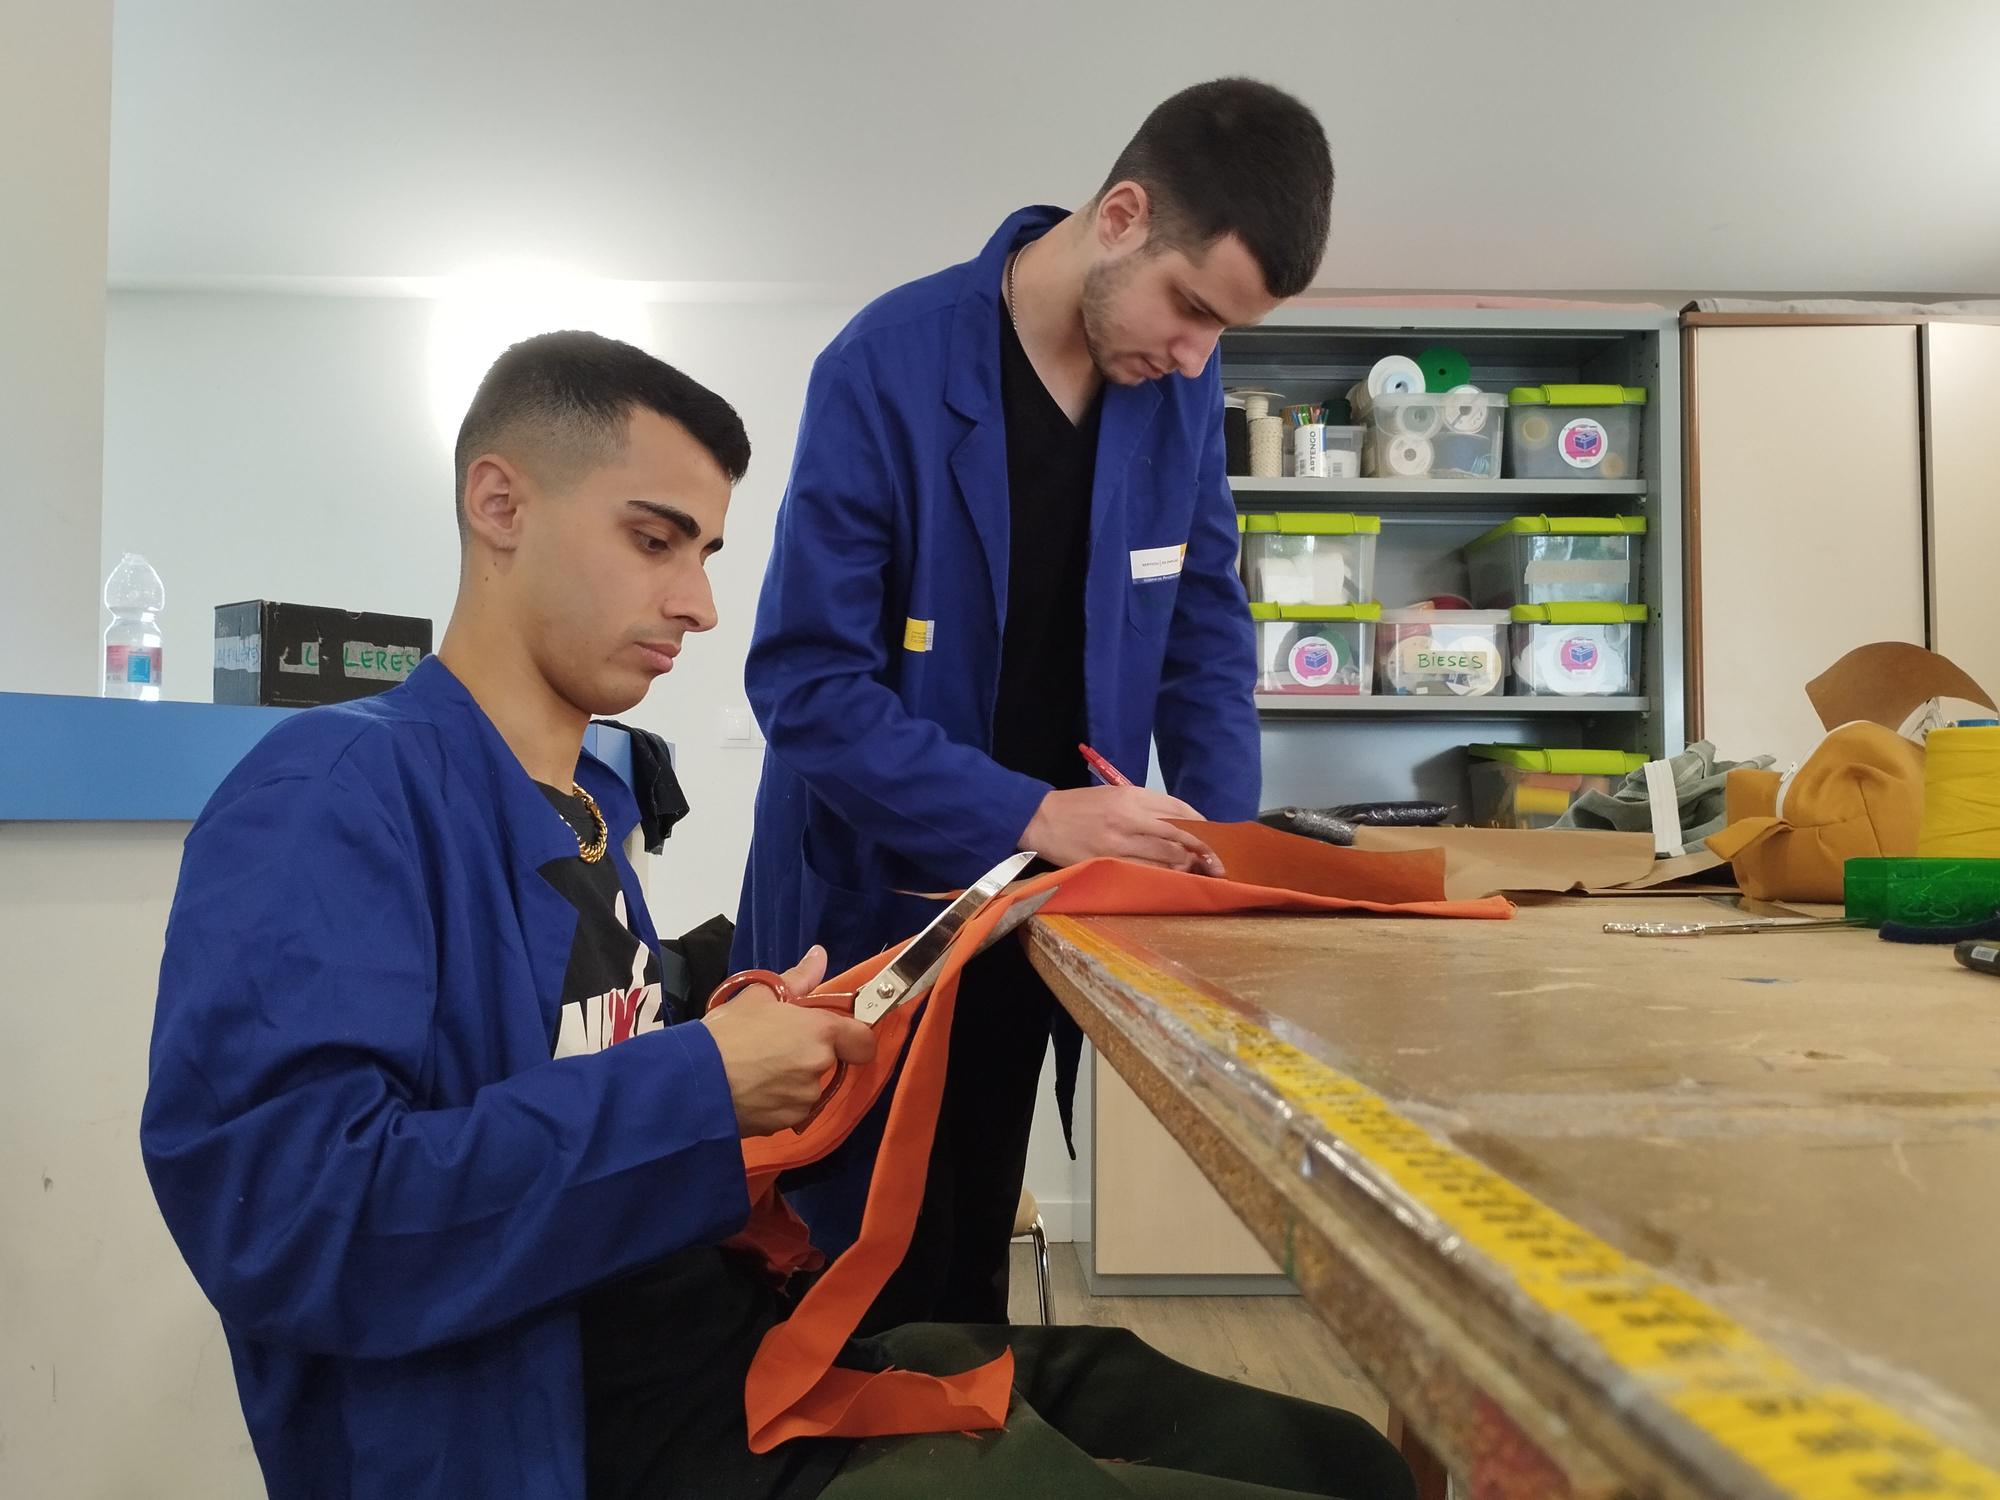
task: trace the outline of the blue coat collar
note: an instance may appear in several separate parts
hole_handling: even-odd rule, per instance
[[[481,783],[472,790],[497,802],[501,832],[512,856],[535,869],[575,852],[573,835],[560,817],[552,816],[548,802],[483,709],[453,673],[434,655],[421,662],[399,690],[419,713],[450,733],[454,741],[475,750],[471,770]],[[638,822],[637,805],[628,787],[608,766],[580,748],[575,779],[591,793],[605,818],[611,844],[621,845]]]

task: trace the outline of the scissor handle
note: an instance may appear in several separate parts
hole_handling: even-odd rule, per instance
[[[768,970],[754,969],[733,974],[721,982],[711,994],[705,1006],[705,1013],[710,1013],[749,989],[760,986],[770,989],[781,1001],[809,1008],[835,1009],[850,1015],[857,995],[853,992],[819,992],[803,997],[793,996],[781,975]],[[843,1082],[849,1065],[844,1061],[837,1061],[828,1084],[804,1118],[792,1128],[793,1133],[802,1134],[824,1109]]]
[[[770,989],[781,1001],[810,1008],[829,1009],[851,1013],[856,992],[817,991],[803,997],[792,994],[782,976],[765,969],[752,969],[733,974],[721,982],[711,994],[705,1006],[705,1014],[735,998],[745,990],[760,986]]]

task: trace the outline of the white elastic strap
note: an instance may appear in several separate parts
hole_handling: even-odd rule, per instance
[[[1644,773],[1648,793],[1656,856],[1677,857],[1685,853],[1675,779],[1670,764],[1662,759],[1645,764]]]

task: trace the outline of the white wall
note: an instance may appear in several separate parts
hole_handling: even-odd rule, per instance
[[[0,215],[0,557],[0,691],[87,693],[97,691],[98,552],[112,44],[110,0],[0,0]]]
[[[183,1497],[194,1500],[249,1500],[264,1493],[243,1423],[222,1328],[185,1268],[150,1195],[137,1141],[160,952],[186,824],[0,825],[0,954],[5,954],[9,1036],[0,1069],[0,1348],[0,1493],[12,1497]]]
[[[1342,175],[1323,285],[1366,288],[1980,291],[2000,280],[2000,94],[1991,84],[2000,12],[1989,0],[1675,0],[1675,4],[1561,0],[1397,4],[1366,0],[1249,8],[1196,0],[1026,0],[988,8],[922,1],[600,0],[557,7],[540,0],[347,0],[336,7],[249,0],[120,0],[112,267],[129,277],[440,275],[502,257],[546,258],[595,274],[647,280],[808,281],[878,289],[960,258],[1002,212],[1024,201],[1086,198],[1150,106],[1184,83],[1244,71],[1294,90],[1322,115]]]

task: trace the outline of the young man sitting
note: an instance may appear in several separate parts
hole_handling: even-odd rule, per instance
[[[1005,1432],[861,1440],[802,1439],[756,1455],[747,1446],[743,1380],[761,1336],[791,1304],[724,1244],[749,1212],[740,1140],[803,1120],[835,1060],[866,1061],[874,1036],[862,1023],[753,991],[702,1019],[683,956],[658,939],[622,844],[638,813],[620,780],[580,748],[591,717],[628,711],[717,613],[706,573],[750,445],[728,403],[640,350],[592,335],[558,332],[519,343],[495,363],[470,407],[456,445],[461,588],[439,652],[390,693],[297,715],[274,729],[221,786],[190,834],[167,936],[141,1140],[165,1222],[225,1324],[248,1428],[273,1497],[699,1497],[957,1495],[1409,1495],[1409,1474],[1382,1438],[1353,1416],[1193,1373],[1116,1330],[902,1327],[853,1348],[856,1362],[955,1371],[1013,1344],[1017,1387]],[[795,994],[819,982],[825,955],[815,948],[784,979]]]

